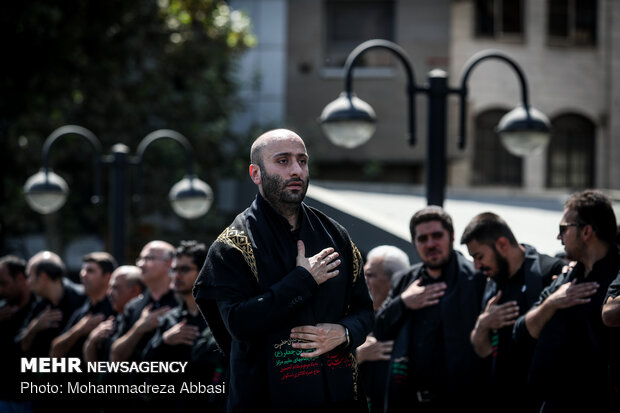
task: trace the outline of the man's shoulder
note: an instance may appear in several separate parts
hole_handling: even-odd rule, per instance
[[[85,315],[86,315],[90,308],[91,304],[91,300],[88,298],[77,308],[76,308],[72,315],[72,317],[81,318]]]
[[[245,218],[247,210],[237,215],[233,221],[221,232],[211,246],[208,252],[213,253],[227,248],[225,247],[232,247],[238,249],[243,249],[250,245],[248,234],[247,226]]]
[[[469,260],[459,251],[453,251],[454,256],[457,261],[459,273],[463,273],[469,276],[482,276],[482,274],[476,271],[473,263]]]
[[[551,256],[540,252],[534,247],[530,245],[526,244],[522,244],[525,249],[526,259],[538,260],[540,271],[540,275],[544,277],[555,275],[559,274],[566,263],[560,258]]]
[[[149,294],[146,290],[145,293],[139,295],[131,299],[126,305],[124,311],[125,313],[130,312],[141,311],[147,304]]]
[[[77,296],[86,298],[86,296],[84,292],[84,286],[73,281],[68,278],[64,277],[62,279],[63,288],[70,294]]]
[[[177,305],[171,309],[162,316],[162,323],[161,327],[170,327],[176,324],[182,320],[184,315],[184,309],[182,305]]]
[[[406,287],[418,277],[423,267],[423,263],[419,262],[412,265],[411,266],[396,273],[392,277],[392,284],[395,290],[407,288]]]
[[[88,296],[84,292],[83,285],[74,282],[66,278],[63,278],[63,287],[65,292],[63,300],[66,304],[69,309],[73,311],[83,306],[83,304],[88,302]]]

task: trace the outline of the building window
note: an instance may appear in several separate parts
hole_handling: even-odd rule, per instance
[[[475,136],[472,183],[474,185],[507,185],[520,186],[522,183],[522,159],[511,154],[505,149],[495,130],[495,128],[506,111],[502,110],[489,110],[477,116],[475,122]]]
[[[548,39],[550,44],[556,45],[592,46],[596,44],[597,35],[597,0],[548,0]]]
[[[522,39],[523,35],[523,0],[475,0],[475,33],[477,37],[489,37],[501,39]]]
[[[394,40],[394,1],[348,0],[325,0],[326,23],[325,54],[324,65],[328,67],[342,67],[351,51],[362,42],[372,39]],[[363,54],[358,61],[355,66],[389,66],[393,64],[393,58],[385,51],[378,50],[377,52]]]
[[[564,115],[556,118],[552,121],[553,134],[547,152],[547,187],[555,187],[577,189],[585,189],[594,185],[594,161],[595,125],[588,119],[580,115]]]

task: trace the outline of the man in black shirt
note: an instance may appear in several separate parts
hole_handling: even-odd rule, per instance
[[[32,291],[41,299],[26,318],[21,330],[16,339],[25,355],[32,357],[49,357],[51,341],[63,330],[73,312],[85,302],[86,296],[82,286],[74,283],[65,277],[65,266],[58,254],[48,251],[43,251],[34,255],[28,262],[27,269],[28,283]]]
[[[83,357],[87,361],[109,360],[109,353],[111,342],[111,338],[115,333],[124,312],[125,307],[127,303],[144,292],[141,270],[137,267],[130,265],[124,265],[119,267],[112,273],[106,295],[116,315],[110,317],[101,323],[90,332],[88,337],[83,346]]]
[[[510,228],[502,218],[491,212],[487,212],[475,216],[465,229],[461,238],[461,244],[465,244],[474,261],[474,266],[488,276],[482,303],[484,310],[479,316],[471,335],[471,341],[478,356],[489,361],[491,405],[500,405],[506,400],[512,400],[509,404],[502,407],[502,411],[518,412],[539,411],[539,406],[528,396],[526,387],[531,353],[525,349],[520,349],[515,346],[512,337],[513,325],[519,315],[525,314],[537,299],[542,289],[550,284],[554,275],[560,274],[565,263],[560,259],[538,253],[533,246],[518,243]],[[520,395],[517,399],[513,395]]]
[[[529,311],[517,320],[514,331],[515,338],[521,345],[535,345],[531,366],[529,381],[537,396],[543,401],[542,412],[590,411],[611,411],[618,408],[618,400],[608,380],[609,364],[617,350],[614,346],[619,331],[607,327],[602,323],[601,309],[608,287],[620,269],[620,257],[615,242],[616,218],[608,197],[598,191],[588,190],[572,195],[565,203],[558,236],[565,248],[567,259],[577,261],[576,266],[569,272],[561,275],[548,287],[543,290],[539,299]]]
[[[478,411],[482,388],[482,362],[474,352],[470,340],[470,333],[480,312],[485,280],[461,254],[453,250],[454,232],[451,218],[440,206],[428,206],[414,214],[410,222],[412,239],[422,262],[414,265],[395,282],[389,295],[376,317],[375,335],[378,340],[394,340],[386,401],[387,411],[392,412],[411,410],[427,412],[441,412],[459,408],[463,411]]]
[[[116,267],[116,261],[108,252],[94,252],[84,256],[80,276],[87,299],[85,303],[72,314],[62,334],[55,338],[52,342],[50,353],[51,357],[77,357],[82,358],[82,348],[89,333],[98,325],[108,317],[114,314],[111,304],[106,294],[111,275]]]
[[[607,296],[605,298],[605,303],[602,310],[602,317],[605,324],[610,327],[620,327],[620,271],[614,281],[610,285],[607,292]]]
[[[144,246],[136,263],[142,272],[142,280],[147,289],[144,294],[137,297],[127,304],[112,343],[110,351],[110,360],[115,361],[139,360],[142,352],[148,342],[152,337],[159,324],[159,318],[178,304],[170,285],[169,271],[174,254],[174,247],[169,243],[157,240],[150,242]]]
[[[204,410],[211,412],[223,411],[225,404],[225,394],[224,389],[226,378],[224,372],[228,362],[218,348],[211,332],[200,312],[192,294],[193,285],[206,259],[207,251],[206,245],[195,241],[182,241],[176,252],[170,272],[173,279],[173,289],[182,300],[180,305],[172,309],[163,316],[160,326],[143,353],[143,360],[170,361],[189,361],[183,374],[167,375],[161,378],[151,377],[152,382],[176,385],[177,397],[167,396],[158,402],[158,408],[173,412]],[[198,389],[207,389],[210,385],[214,389],[220,388],[221,394],[204,390],[193,393],[182,393],[187,383],[205,386]]]
[[[383,341],[378,341],[373,334],[369,334],[364,343],[356,349],[356,355],[360,370],[360,376],[368,401],[370,413],[380,413],[384,411],[385,390],[389,364],[393,344],[393,340]],[[370,250],[367,255],[364,267],[364,274],[373,302],[373,310],[377,312],[388,296],[392,283],[396,275],[410,267],[409,258],[405,252],[392,245],[381,245]]]
[[[86,298],[82,285],[75,284],[65,276],[66,272],[65,265],[58,255],[49,251],[43,251],[34,255],[28,262],[26,270],[28,276],[27,281],[32,291],[40,298],[24,321],[22,328],[16,338],[23,353],[22,357],[49,357],[50,353],[52,340],[64,330],[72,314],[85,302]],[[32,382],[38,385],[48,383],[59,384],[61,377],[58,373],[50,375],[29,372],[20,375],[20,381]],[[47,395],[31,393],[23,397],[29,397],[32,401],[33,411],[37,412],[56,408],[51,404],[52,400],[45,400]],[[58,398],[54,402],[61,403]]]
[[[0,374],[0,411],[18,410],[23,407],[24,399],[19,390],[19,377],[21,352],[14,339],[25,319],[35,304],[36,297],[31,291],[27,284],[25,267],[26,261],[14,255],[8,255],[0,258],[0,357],[2,361],[2,374]]]

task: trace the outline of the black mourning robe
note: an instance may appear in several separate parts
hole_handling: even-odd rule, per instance
[[[365,407],[365,398],[360,392],[357,381],[357,364],[354,356],[355,348],[363,342],[373,326],[373,307],[364,278],[361,255],[342,226],[312,207],[301,203],[299,231],[293,232],[287,220],[275,211],[259,194],[251,206],[238,216],[211,246],[207,259],[194,288],[194,296],[220,347],[230,355],[230,382],[228,404],[228,412],[244,412],[264,409],[270,411],[310,411],[343,406],[352,411],[351,406]],[[299,356],[300,350],[293,348],[289,333],[294,326],[338,323],[349,329],[351,342],[350,346],[342,345],[319,357],[307,359]],[[305,268],[296,265],[297,239],[304,241],[307,257],[312,256],[331,246],[340,254],[339,274],[319,286]]]

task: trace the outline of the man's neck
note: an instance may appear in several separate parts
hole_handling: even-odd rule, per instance
[[[509,278],[512,278],[519,270],[522,266],[525,260],[525,248],[519,244],[518,248],[512,248],[509,250],[509,254],[507,258],[509,268],[509,274],[510,274]]]
[[[24,288],[22,291],[21,295],[18,302],[16,304],[17,307],[22,308],[26,306],[29,303],[30,299],[31,292],[28,288]]]
[[[581,261],[585,268],[585,272],[586,278],[592,270],[594,265],[608,254],[610,246],[601,242],[590,246],[590,248],[587,248],[584,256]]]
[[[169,291],[169,279],[167,278],[159,280],[151,285],[147,285],[147,287],[153,300],[158,301]]]
[[[46,298],[55,306],[59,304],[63,297],[64,293],[64,287],[61,279],[59,282],[53,282],[50,286],[49,291]]]
[[[106,291],[104,290],[101,292],[88,297],[90,298],[92,304],[96,304],[102,301],[103,301],[106,296]]]
[[[427,266],[426,269],[426,271],[431,278],[435,279],[435,280],[440,278],[442,274],[442,268],[431,268]]]
[[[292,230],[294,230],[298,229],[299,225],[299,206],[295,207],[297,208],[291,208],[285,211],[280,211],[281,215],[285,217],[289,223],[289,226],[290,224]]]
[[[301,207],[301,203],[291,203],[273,202],[269,200],[263,196],[263,198],[275,211],[286,219],[293,230],[297,229],[299,225],[299,212]]]
[[[187,307],[189,313],[194,316],[198,315],[198,307],[194,298],[192,294],[191,293],[182,296],[183,300],[184,300]]]

